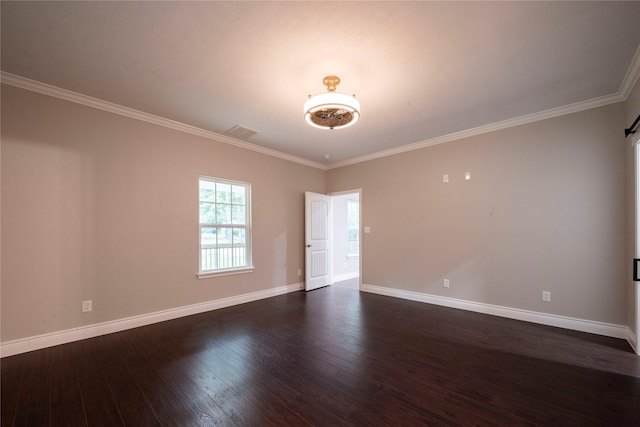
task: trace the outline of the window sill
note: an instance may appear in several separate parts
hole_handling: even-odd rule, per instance
[[[239,274],[250,273],[254,271],[254,266],[248,267],[235,269],[231,269],[218,271],[204,272],[199,272],[197,275],[198,279],[204,279],[208,278]]]
[[[347,255],[347,259],[355,259],[359,258],[359,255]]]

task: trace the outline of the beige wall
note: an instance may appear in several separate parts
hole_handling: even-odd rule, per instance
[[[331,192],[362,187],[362,226],[371,226],[371,233],[363,235],[361,283],[622,325],[627,323],[626,309],[628,260],[625,256],[625,186],[624,103],[612,105],[516,127],[328,171],[327,190]],[[552,291],[552,302],[541,301],[542,290]],[[443,289],[443,278],[451,279],[451,288]],[[450,182],[443,185],[442,174],[449,174]],[[471,172],[471,181],[464,181],[465,171]]]
[[[604,322],[633,325],[633,306],[629,296],[630,196],[628,150],[621,131],[640,102],[638,85],[627,103],[616,104],[324,172],[243,149],[8,86],[2,86],[2,253],[2,342],[297,283],[297,270],[304,267],[304,191],[333,192],[362,188],[363,226],[371,226],[371,233],[362,236],[363,283]],[[197,175],[207,175],[252,182],[255,273],[197,280]],[[93,299],[94,312],[80,313],[80,301]],[[541,302],[541,290],[552,291],[552,302]],[[442,289],[443,277],[452,280],[450,289]],[[471,171],[472,181],[464,181],[464,172]],[[450,183],[442,184],[443,173],[449,174]]]
[[[2,86],[2,278],[2,342],[281,286],[301,282],[296,271],[304,266],[304,191],[325,192],[325,172],[251,151],[12,87]],[[252,183],[254,262],[254,273],[198,280],[198,175],[205,175],[245,181]],[[92,298],[94,306],[92,313],[81,313],[81,302]]]
[[[638,302],[638,285],[631,280],[632,272],[631,260],[635,258],[636,246],[635,238],[636,234],[635,229],[635,169],[634,150],[631,144],[633,138],[637,138],[639,130],[634,135],[627,137],[626,152],[626,167],[627,175],[626,180],[627,188],[627,233],[626,258],[629,262],[626,272],[628,278],[627,317],[627,323],[637,338],[639,332],[637,328],[638,324],[637,320]],[[625,128],[630,126],[640,113],[640,79],[636,84],[631,94],[625,104],[626,115]]]

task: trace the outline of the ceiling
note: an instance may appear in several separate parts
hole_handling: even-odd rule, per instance
[[[640,2],[201,2],[1,2],[1,66],[3,73],[27,78],[222,135],[238,124],[259,132],[243,141],[329,167],[468,130],[595,99],[620,96],[622,86],[637,74],[634,58],[640,44]],[[314,129],[304,122],[302,107],[309,94],[324,93],[323,76],[335,74],[342,78],[337,90],[355,95],[361,104],[362,119],[353,127],[335,130]]]

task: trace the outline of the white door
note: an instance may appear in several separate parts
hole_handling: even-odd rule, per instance
[[[331,197],[326,195],[309,192],[305,192],[305,290],[308,291],[331,284],[331,277],[330,268],[331,264],[330,247],[330,237],[331,233],[330,226]]]

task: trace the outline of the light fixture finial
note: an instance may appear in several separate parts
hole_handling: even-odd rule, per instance
[[[331,75],[332,76],[326,76],[323,80],[323,84],[327,87],[327,91],[330,92],[335,92],[337,86],[340,82],[340,81],[339,77]]]

